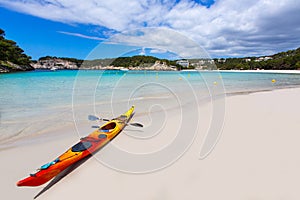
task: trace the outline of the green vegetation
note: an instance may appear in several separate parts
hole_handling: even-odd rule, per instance
[[[119,57],[112,61],[111,65],[121,67],[127,67],[125,68],[131,67],[144,66],[149,64],[153,64],[160,59],[157,58],[152,56],[135,56],[131,57]]]
[[[154,63],[160,61],[158,62],[162,64],[164,63],[169,66],[174,66],[178,69],[176,70],[189,69],[194,69],[194,67],[192,66],[186,67],[176,64],[176,60],[159,59],[159,58],[151,56],[137,55],[139,56],[125,57],[121,57],[117,58],[112,61],[111,65],[119,67],[126,67],[124,68],[133,67],[148,67],[153,65]]]
[[[33,69],[30,65],[31,61],[31,57],[26,55],[22,49],[12,40],[5,39],[5,34],[4,30],[0,29],[0,72],[22,71],[29,70],[33,70]]]
[[[87,68],[91,68],[95,66],[110,66],[114,59],[110,58],[106,58],[104,59],[100,59],[90,60],[86,60],[82,63],[81,67]]]
[[[231,69],[242,69],[246,70],[251,69],[251,70],[256,69],[264,69],[269,70],[267,69],[278,70],[293,70],[300,69],[300,48],[299,48],[295,50],[291,50],[284,52],[278,53],[271,56],[254,57],[236,58],[218,59],[214,59],[215,63],[216,64],[218,69],[230,70]]]

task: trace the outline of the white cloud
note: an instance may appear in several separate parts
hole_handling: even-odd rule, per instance
[[[179,32],[166,28],[139,28],[141,29],[136,29],[129,31],[124,32],[115,35],[108,39],[105,43],[118,44],[128,45],[138,47],[147,47],[153,49],[159,49],[166,52],[172,52],[184,58],[195,58],[199,57],[204,58],[209,58],[209,56],[205,50],[196,42],[188,37],[187,37]]]
[[[62,31],[58,31],[56,32],[60,33],[73,36],[84,38],[89,39],[96,40],[98,40],[102,41],[106,39],[102,38],[93,36],[83,35],[85,34],[75,33]]]
[[[150,50],[150,53],[155,54],[161,54],[169,52],[168,51],[164,49],[160,49],[154,48]]]
[[[140,52],[139,55],[146,55],[145,48],[143,47]]]
[[[64,0],[1,0],[0,5],[4,7],[43,18],[66,23],[92,24],[102,26],[114,30],[118,32],[136,28],[149,27],[168,27],[179,32],[196,41],[215,56],[228,56],[232,55],[237,56],[263,54],[267,51],[274,52],[299,47],[300,45],[300,11],[300,0],[252,0],[245,1],[229,0],[218,0],[209,8],[200,5],[191,0],[184,0],[177,2],[174,0],[169,1],[161,0],[129,0],[131,1],[117,0],[104,1],[96,0],[80,0],[76,1]],[[165,40],[172,39],[170,36],[165,35]],[[136,37],[136,41],[140,42],[140,37]],[[129,39],[133,42],[134,37]]]

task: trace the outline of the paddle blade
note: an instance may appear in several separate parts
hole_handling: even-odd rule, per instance
[[[139,127],[143,127],[143,125],[139,123],[131,123],[128,125]]]
[[[98,121],[96,120],[103,121],[111,121],[109,119],[105,119],[97,117],[93,115],[88,115],[88,120],[93,121]]]
[[[88,115],[88,120],[93,121],[101,120],[99,118],[93,115]]]

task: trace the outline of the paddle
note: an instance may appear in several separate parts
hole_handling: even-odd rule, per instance
[[[109,119],[105,119],[97,117],[93,115],[88,115],[88,120],[93,121],[98,121],[96,120],[103,121],[111,121]]]
[[[110,120],[97,117],[97,116],[92,115],[88,115],[88,119],[91,121],[99,121],[97,120],[106,121],[110,121]],[[141,127],[142,129],[143,125],[140,123],[129,123],[126,125],[129,125],[137,127]],[[92,126],[92,128],[99,128],[99,126]]]
[[[136,123],[129,123],[128,125],[139,127],[141,127],[142,129],[143,125],[144,124]]]
[[[100,128],[100,126],[94,125],[92,126],[90,127],[92,128]]]
[[[139,123],[129,123],[126,125],[129,125],[137,127],[141,127],[142,129],[143,125]],[[100,128],[100,126],[94,125],[92,126],[90,127],[92,128]]]

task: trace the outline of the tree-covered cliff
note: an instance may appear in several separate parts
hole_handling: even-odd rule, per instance
[[[297,48],[297,49],[279,53],[272,55],[268,56],[254,57],[236,58],[218,59],[214,59],[215,63],[216,64],[218,69],[223,69],[227,70],[232,69],[242,69],[246,70],[251,69],[264,69],[269,70],[267,69],[278,70],[293,70],[300,69],[300,48]]]
[[[0,72],[4,72],[21,71],[33,70],[33,69],[30,65],[31,61],[31,57],[25,54],[23,49],[22,49],[17,45],[15,41],[6,39],[4,30],[0,29]]]

